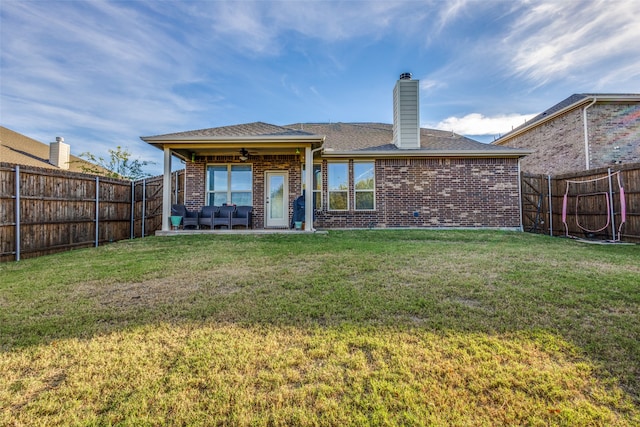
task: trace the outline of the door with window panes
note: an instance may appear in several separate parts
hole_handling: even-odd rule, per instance
[[[288,173],[279,171],[269,171],[265,173],[265,197],[266,227],[287,227],[289,221]]]

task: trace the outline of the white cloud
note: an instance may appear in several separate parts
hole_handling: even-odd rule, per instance
[[[424,1],[290,1],[283,2],[259,1],[228,2],[222,1],[196,3],[191,12],[193,18],[200,22],[210,22],[208,35],[228,48],[248,55],[271,56],[278,55],[298,38],[306,38],[331,43],[362,38],[367,44],[391,34],[400,34],[404,37],[420,37],[427,39],[440,32],[465,10],[469,0],[457,0],[450,2],[428,0]]]
[[[448,86],[446,82],[438,80],[432,79],[424,79],[420,80],[420,90],[425,92],[429,92],[429,91],[442,88],[446,88]]]
[[[465,10],[470,0],[450,0],[442,3],[444,7],[439,11],[439,15],[437,27],[437,31],[439,32],[453,21],[454,21],[457,16]]]
[[[613,59],[622,56],[629,58],[636,58],[636,65],[640,69],[640,26],[637,21],[640,11],[640,2],[635,0],[591,1],[567,1],[545,0],[528,3],[524,3],[519,11],[519,15],[514,21],[509,34],[503,40],[503,50],[511,55],[510,66],[514,73],[540,85],[552,80],[558,80],[571,76],[578,76],[585,79],[591,79],[594,74],[603,76],[616,71],[611,65]]]
[[[428,126],[441,130],[452,131],[459,134],[468,135],[494,135],[503,134],[522,124],[527,120],[532,118],[537,114],[516,114],[500,115],[488,117],[478,113],[473,113],[460,117],[449,117],[434,125]]]

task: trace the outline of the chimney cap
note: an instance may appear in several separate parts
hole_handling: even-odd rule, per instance
[[[411,80],[412,76],[412,74],[408,72],[400,74],[400,80]]]

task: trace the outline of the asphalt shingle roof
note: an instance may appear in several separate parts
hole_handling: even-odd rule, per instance
[[[393,144],[393,125],[380,123],[300,123],[286,126],[292,128],[312,132],[318,135],[326,135],[324,147],[336,151],[351,151],[355,152],[362,151],[386,151],[402,151]],[[425,128],[421,128],[421,151],[499,151],[504,151],[504,147],[498,147],[482,143],[452,132]],[[420,151],[416,149],[411,151]]]
[[[485,144],[452,132],[425,128],[421,129],[421,148],[412,150],[402,150],[393,145],[393,125],[381,123],[299,123],[281,126],[260,122],[250,123],[188,131],[142,138],[164,139],[188,139],[248,137],[269,137],[312,136],[325,137],[324,145],[325,150],[344,153],[375,152],[419,153],[423,151],[426,155],[431,151],[445,152],[466,151],[474,151],[485,152],[500,151],[504,153],[508,148]]]
[[[266,137],[281,136],[301,136],[312,135],[312,133],[266,123],[262,122],[252,122],[254,123],[241,124],[219,127],[196,130],[174,133],[142,138],[156,138],[160,137],[164,138],[215,137],[257,137],[262,136]]]
[[[0,126],[0,161],[10,163],[27,166],[40,167],[59,170],[61,169],[49,163],[49,145],[36,140],[4,127]],[[82,168],[82,164],[95,167],[84,159],[71,155],[68,170],[74,172],[83,172]]]

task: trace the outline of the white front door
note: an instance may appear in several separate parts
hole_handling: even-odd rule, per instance
[[[288,213],[288,172],[265,172],[266,191],[265,198],[266,227],[287,227],[289,222]]]

